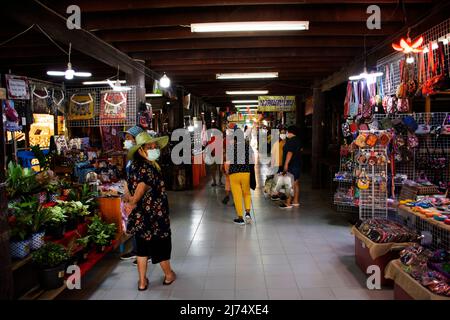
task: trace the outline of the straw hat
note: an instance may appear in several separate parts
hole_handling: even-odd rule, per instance
[[[133,159],[135,152],[144,145],[150,143],[156,143],[160,149],[164,148],[168,143],[169,142],[169,138],[168,136],[156,137],[152,137],[149,133],[145,132],[142,132],[136,136],[136,145],[130,148],[130,149],[128,153],[128,158],[129,160]]]

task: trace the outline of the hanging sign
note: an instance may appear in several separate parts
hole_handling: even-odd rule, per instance
[[[263,112],[295,112],[296,106],[295,100],[295,96],[258,96],[258,111]]]
[[[16,76],[7,74],[5,76],[6,81],[6,85],[8,93],[8,98],[11,99],[15,99],[28,100],[30,99],[30,95],[28,79],[25,77]]]

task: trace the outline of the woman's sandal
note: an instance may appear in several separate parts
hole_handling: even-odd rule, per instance
[[[175,272],[173,272],[174,276],[174,279],[171,281],[170,282],[166,282],[166,278],[164,278],[163,285],[170,285],[176,280],[176,276]]]
[[[146,284],[144,288],[140,288],[139,285],[138,283],[138,291],[146,291],[148,289],[149,281],[147,277],[146,279]]]

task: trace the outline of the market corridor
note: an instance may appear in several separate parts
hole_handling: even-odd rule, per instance
[[[265,198],[260,187],[264,177],[263,173],[259,178],[259,188],[252,193],[254,224],[243,226],[233,225],[234,209],[232,202],[225,206],[221,203],[224,192],[223,188],[210,188],[210,181],[204,181],[204,186],[197,190],[169,193],[173,238],[172,265],[179,278],[170,286],[162,286],[163,275],[159,266],[150,265],[149,276],[150,282],[149,289],[144,292],[137,292],[137,271],[130,261],[120,261],[88,299],[235,299],[239,300],[254,299],[393,299],[392,290],[370,291],[365,287],[366,279],[354,262],[354,246],[349,225],[344,217],[336,213],[329,206],[329,196],[326,191],[311,191],[309,177],[302,177],[300,207],[281,211],[271,200]]]

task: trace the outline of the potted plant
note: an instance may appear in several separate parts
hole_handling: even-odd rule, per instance
[[[11,213],[10,213],[8,218],[8,222],[10,229],[10,248],[11,258],[22,259],[28,256],[30,252],[30,241],[29,237],[31,233],[32,218],[31,214],[27,211],[15,210],[13,207],[19,203],[13,203],[12,207],[9,207]]]
[[[114,238],[116,231],[116,226],[114,223],[108,224],[101,219],[99,215],[97,215],[92,218],[92,222],[88,227],[88,235],[91,237],[92,241],[96,248],[97,252],[103,252],[107,247],[111,245],[111,243]]]
[[[8,195],[8,199],[14,199],[24,194],[31,194],[35,193],[40,186],[36,179],[34,171],[29,168],[23,168],[19,165],[11,161],[8,165],[6,182],[7,186],[6,188]]]
[[[12,204],[11,208],[13,209],[16,214],[22,215],[26,215],[31,217],[31,233],[30,246],[31,250],[36,250],[40,248],[44,243],[44,237],[45,233],[44,228],[45,224],[50,220],[50,216],[49,212],[41,207],[39,201],[34,197],[29,197],[27,198],[22,198],[22,201],[17,203]]]
[[[63,207],[65,211],[68,218],[67,220],[66,227],[67,230],[73,230],[77,228],[78,224],[81,220],[84,220],[84,217],[90,214],[89,210],[88,212],[88,207],[87,205],[83,205],[80,201],[67,201],[63,202],[61,201],[60,200],[59,205]]]
[[[64,235],[65,223],[67,219],[64,208],[60,206],[56,206],[47,208],[46,210],[48,210],[49,214],[49,220],[46,226],[46,234],[56,239],[61,239]]]
[[[96,209],[98,205],[97,200],[98,193],[96,192],[91,191],[90,185],[86,183],[82,185],[81,191],[79,197],[79,201],[80,201],[85,205],[89,206],[89,210],[92,212]]]
[[[88,236],[82,237],[77,239],[76,242],[80,249],[79,249],[76,254],[78,262],[82,262],[86,261],[90,250],[91,244],[91,236],[87,235]]]
[[[62,179],[60,183],[60,184],[62,191],[62,195],[65,196],[69,196],[70,193],[72,189],[72,185],[69,180],[63,179]]]
[[[59,191],[60,190],[59,185],[57,181],[51,181],[47,186],[47,190],[50,203],[51,202],[57,202],[57,198],[58,198],[60,194]]]
[[[49,242],[38,250],[32,253],[32,259],[35,265],[38,269],[38,275],[41,286],[46,289],[55,289],[61,287],[64,283],[64,279],[66,264],[70,258],[68,251],[62,245],[50,242]]]

